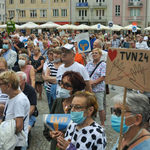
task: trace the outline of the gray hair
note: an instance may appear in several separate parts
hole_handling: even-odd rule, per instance
[[[24,82],[27,82],[27,77],[26,73],[23,72],[23,71],[19,71],[15,73],[17,73],[17,75],[21,75],[22,79],[26,81]]]
[[[27,59],[28,60],[29,60],[29,56],[27,54],[23,53],[18,55],[21,56]]]
[[[130,110],[132,114],[141,114],[142,116],[142,120],[141,125],[144,125],[144,123],[148,122],[150,118],[150,105],[148,97],[143,94],[131,93],[127,93],[126,99],[126,103],[125,107],[129,108],[129,110]],[[115,104],[123,104],[123,94],[119,94],[115,96],[111,99],[113,100]]]

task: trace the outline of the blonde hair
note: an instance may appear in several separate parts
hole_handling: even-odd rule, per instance
[[[15,72],[13,71],[4,71],[6,72],[2,72],[0,75],[0,80],[5,84],[11,84],[12,89],[17,90],[19,86],[19,79]]]
[[[102,55],[102,50],[99,48],[94,48],[96,49],[92,49],[98,51],[99,54]]]
[[[0,57],[0,62],[1,62],[5,65],[5,69],[7,69],[8,68],[7,63],[7,61],[3,58],[5,57]]]
[[[87,91],[79,91],[75,93],[73,97],[73,98],[76,97],[84,97],[86,100],[87,108],[93,106],[94,108],[94,112],[93,110],[92,116],[95,116],[98,110],[98,103],[95,95],[94,94]]]

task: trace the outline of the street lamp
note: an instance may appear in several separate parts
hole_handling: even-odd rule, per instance
[[[19,19],[20,9],[16,9],[17,15],[17,19],[16,17],[17,20],[18,25],[19,23]]]

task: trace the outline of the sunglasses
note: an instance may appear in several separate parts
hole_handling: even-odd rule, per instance
[[[74,105],[72,103],[70,106],[70,109],[74,108],[75,110],[79,110],[85,108],[87,108],[87,106]]]
[[[119,108],[114,108],[112,106],[110,112],[111,110],[111,114],[115,114],[116,116],[120,117],[122,113],[122,110]],[[125,109],[125,112],[132,112],[130,111],[126,111]]]
[[[59,83],[61,86],[62,84],[64,88],[68,88],[73,86],[69,83],[65,82],[65,83],[62,81],[60,81]]]

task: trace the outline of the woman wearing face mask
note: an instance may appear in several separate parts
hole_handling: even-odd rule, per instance
[[[123,139],[121,145],[121,150],[149,150],[150,148],[150,134],[144,127],[144,125],[148,123],[150,119],[150,107],[149,100],[146,96],[142,94],[132,93],[127,93],[125,109],[125,112],[123,126]],[[112,107],[111,110],[112,111],[111,122],[112,127],[116,132],[120,133],[121,117],[121,111],[123,107],[123,95],[120,95],[120,94],[113,97],[114,105],[113,109]],[[118,140],[113,149],[113,150],[117,150],[118,144]]]
[[[19,61],[18,62],[20,70],[21,71],[25,72],[27,76],[27,83],[30,84],[34,89],[35,87],[35,72],[33,66],[28,64],[29,58],[27,54],[23,53],[24,54],[20,54],[19,57]]]
[[[41,57],[40,48],[36,46],[34,49],[34,53],[33,56],[32,54],[30,58],[31,64],[34,68],[35,74],[35,88],[37,92],[38,94],[39,92],[39,98],[37,99],[42,100],[42,83],[43,85],[42,71],[44,63],[44,58],[42,55]]]
[[[61,83],[59,84],[61,85],[60,92],[61,98],[55,100],[52,107],[51,112],[51,114],[60,114],[69,113],[70,103],[71,105],[72,100],[72,96],[76,91],[80,91],[85,89],[85,85],[86,85],[84,80],[82,76],[78,73],[73,71],[68,71],[63,74]],[[50,131],[45,128],[44,132],[43,132],[45,137],[49,140],[53,139],[52,140],[51,145],[51,150],[56,150],[56,143],[57,145],[56,138],[60,135],[62,135],[62,132],[58,131]],[[47,134],[48,133],[50,134]]]
[[[53,102],[56,98],[56,76],[58,69],[58,67],[62,64],[61,59],[61,53],[62,53],[60,49],[53,49],[53,58],[54,60],[52,62],[48,63],[47,69],[45,75],[44,80],[47,81],[46,92],[48,101],[49,109],[50,110],[51,110]],[[52,54],[50,53],[48,53],[48,58],[49,56],[50,55]]]
[[[65,139],[63,136],[59,136],[57,139],[57,145],[60,149],[67,150],[65,149],[72,150],[70,149],[75,150],[77,149],[82,150],[105,150],[106,144],[106,139],[104,131],[102,127],[93,120],[93,118],[96,114],[98,110],[98,105],[97,100],[94,94],[84,91],[79,91],[78,93],[77,91],[73,97],[72,103],[70,107],[71,107],[71,118],[73,122],[69,125],[65,134]]]

